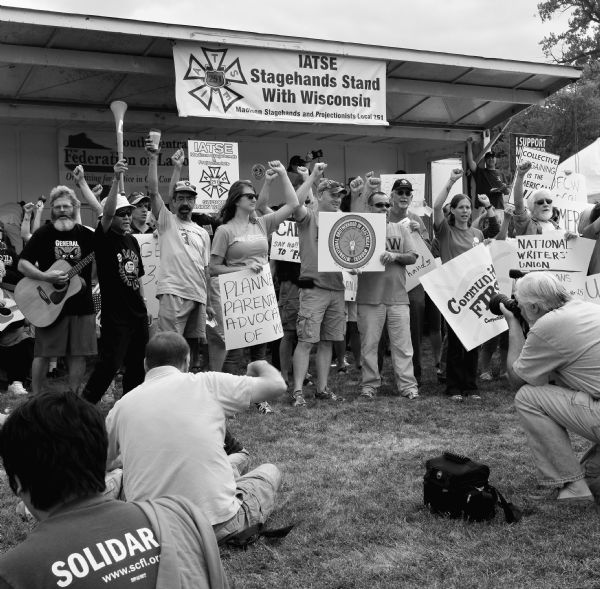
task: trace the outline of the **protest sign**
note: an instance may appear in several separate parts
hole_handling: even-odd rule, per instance
[[[499,288],[499,292],[509,297],[512,295],[514,281],[509,275],[509,270],[518,268],[518,259],[516,249],[516,242],[513,238],[509,240],[492,240],[487,247],[489,248],[493,263]]]
[[[355,213],[344,214],[324,212],[320,212],[318,216],[319,228],[318,253],[318,272],[328,272],[361,268],[362,272],[384,271],[385,267],[380,260],[381,254],[386,250],[386,216],[381,214],[367,213],[363,214]]]
[[[435,269],[438,265],[436,260],[431,253],[421,236],[416,232],[412,232],[411,236],[415,246],[415,250],[417,254],[417,260],[414,264],[406,266],[406,288],[407,292],[413,289],[420,283],[420,278]]]
[[[523,148],[532,148],[546,153],[549,142],[553,137],[550,135],[536,135],[528,134],[510,133],[509,149],[510,157],[510,165],[511,175],[514,175],[516,168],[516,164],[520,159]]]
[[[270,254],[270,259],[300,263],[299,248],[299,241],[296,222],[290,221],[283,221],[272,235]]]
[[[546,189],[550,190],[552,188],[560,156],[535,149],[522,147],[521,152],[521,156],[517,163],[528,161],[532,162],[532,167],[523,178],[523,196],[526,200],[530,194],[537,190]],[[510,202],[514,204],[514,187],[510,196]]]
[[[150,314],[155,322],[158,318],[159,302],[156,296],[157,280],[160,261],[160,249],[158,239],[154,234],[135,234],[134,236],[139,243],[141,256],[145,274],[140,280],[146,300],[146,305],[149,316]]]
[[[469,351],[508,329],[508,325],[502,316],[495,316],[489,309],[489,302],[492,296],[498,293],[498,285],[489,249],[481,244],[444,264],[439,268],[420,278],[425,290],[442,314],[465,348]]]
[[[584,300],[600,305],[600,274],[594,274],[586,277],[585,281],[584,290]]]
[[[433,210],[426,204],[425,189],[425,174],[381,174],[381,191],[390,196],[394,182],[398,179],[406,179],[411,183],[413,191],[413,197],[408,210],[420,216],[430,216]]]
[[[594,205],[585,202],[569,200],[555,197],[553,200],[552,206],[557,208],[559,211],[558,225],[563,229],[575,233],[579,232],[578,226],[581,215],[585,210],[589,209]]]
[[[588,204],[586,180],[582,174],[566,171],[559,166],[556,173],[553,187],[551,193],[557,199]]]
[[[571,296],[582,300],[585,296],[586,272],[577,272],[551,271],[555,276],[563,285]]]
[[[58,129],[58,157],[59,183],[69,185],[75,183],[72,171],[78,164],[83,166],[88,184],[92,187],[97,184],[101,184],[105,187],[103,195],[107,197],[114,175],[113,167],[118,160],[116,145],[115,133],[91,130],[87,126],[84,131],[76,129]],[[147,192],[148,157],[144,149],[146,133],[125,133],[123,143],[128,170],[124,175],[127,192],[134,191]],[[186,147],[188,135],[164,133],[161,142],[162,150],[158,155],[158,172],[159,190],[161,194],[167,195],[173,167],[170,157],[177,149]],[[184,165],[189,164],[186,157]]]
[[[344,55],[309,54],[297,51],[230,46],[210,47],[200,43],[178,42],[173,47],[176,83],[175,88],[179,116],[199,116],[230,119],[248,119],[260,121],[280,121],[369,125],[386,125],[386,61],[351,57]]]
[[[269,264],[265,264],[261,272],[257,273],[250,269],[244,269],[236,272],[219,275],[220,300],[223,317],[226,350],[241,348],[264,343],[278,339],[284,336],[271,274]]]
[[[358,284],[358,276],[355,274],[351,274],[346,271],[342,271],[342,273],[345,289],[345,301],[350,302],[356,301],[357,292]]]
[[[522,271],[543,270],[548,270],[564,272],[582,272],[586,273],[595,244],[593,240],[583,238],[565,239],[565,231],[553,231],[537,235],[526,235],[517,237],[517,269]]]
[[[226,199],[231,185],[239,179],[239,167],[238,144],[233,142],[194,140],[188,140],[189,175],[190,182],[196,186],[197,194],[194,210],[212,213],[220,211]]]

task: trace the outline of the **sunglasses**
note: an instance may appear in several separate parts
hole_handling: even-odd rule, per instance
[[[391,207],[390,203],[378,202],[377,203],[373,203],[373,206],[377,208],[385,208],[389,209]]]
[[[132,213],[130,209],[124,209],[115,212],[115,216],[122,218],[125,217],[131,217]]]
[[[553,200],[552,199],[544,198],[546,199],[542,199],[535,201],[535,204],[538,205],[548,204],[548,205],[552,204]]]
[[[395,190],[394,192],[399,195],[403,195],[410,196],[412,195],[412,191],[406,190]]]
[[[258,195],[254,193],[248,193],[241,195],[240,198],[244,197],[244,196],[251,200],[256,200],[258,199]]]

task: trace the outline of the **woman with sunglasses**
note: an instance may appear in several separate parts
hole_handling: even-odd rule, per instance
[[[210,370],[221,371],[226,354],[223,327],[223,318],[220,310],[220,304],[216,304],[219,290],[217,275],[239,271],[243,268],[250,268],[259,274],[268,260],[269,247],[268,238],[299,204],[297,195],[289,179],[284,166],[278,160],[270,161],[266,175],[279,177],[286,204],[277,210],[260,217],[256,217],[257,195],[250,180],[239,180],[231,186],[227,199],[220,212],[219,219],[221,224],[217,229],[212,243],[210,268],[211,276],[211,299],[217,316],[217,327],[212,330],[209,336],[209,362]],[[250,347],[251,361],[264,359],[266,352],[266,343]],[[258,407],[261,413],[273,413],[267,402]]]
[[[443,206],[453,184],[462,177],[463,173],[462,169],[453,169],[449,180],[434,202],[434,227],[438,241],[441,260],[445,263],[482,243],[484,238],[481,231],[471,227],[471,200],[466,194],[455,194],[450,202],[450,210],[447,220],[444,215]],[[478,347],[468,352],[464,347],[452,329],[448,326],[447,331],[446,394],[454,400],[462,401],[465,395],[475,399],[480,398],[477,392]],[[488,211],[490,215],[494,214],[494,209],[490,206]]]
[[[527,199],[527,207],[525,205],[523,185],[525,176],[532,167],[532,163],[528,161],[520,163],[517,167],[517,172],[514,187],[514,199],[515,209],[514,224],[516,236],[523,235],[533,235],[551,231],[555,231],[561,229],[553,219],[552,196],[548,190],[535,190]]]

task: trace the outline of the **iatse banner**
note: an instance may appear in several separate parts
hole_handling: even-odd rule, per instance
[[[212,48],[203,44],[189,43],[177,43],[173,48],[176,77],[176,100],[180,116],[199,116],[221,118],[297,122],[318,122],[367,125],[386,125],[386,62],[357,58],[277,50],[236,47]]]

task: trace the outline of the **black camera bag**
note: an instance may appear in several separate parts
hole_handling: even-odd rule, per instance
[[[504,511],[506,522],[511,523],[521,520],[521,511],[515,506],[506,502],[501,493],[488,483],[490,470],[487,465],[475,462],[464,456],[454,454],[446,451],[442,456],[427,460],[424,481],[424,503],[433,513],[453,518],[463,518],[469,521],[489,521],[495,517],[496,505],[500,505]]]

